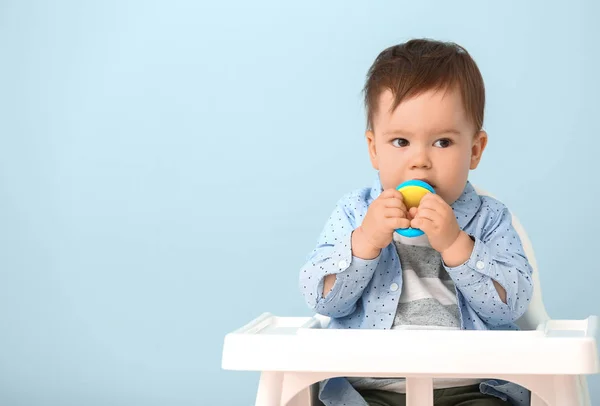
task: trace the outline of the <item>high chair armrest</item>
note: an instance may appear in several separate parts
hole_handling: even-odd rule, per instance
[[[539,325],[537,329],[544,332],[546,336],[559,337],[563,337],[567,336],[574,337],[598,337],[598,316],[592,315],[585,319],[581,320],[549,320]]]

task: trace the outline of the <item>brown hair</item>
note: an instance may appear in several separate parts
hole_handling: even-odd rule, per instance
[[[367,130],[373,130],[373,117],[378,108],[378,101],[381,94],[384,90],[389,89],[395,98],[391,110],[395,110],[400,103],[404,100],[429,90],[447,89],[456,86],[460,90],[464,108],[467,115],[475,126],[477,131],[482,129],[484,116],[485,90],[482,76],[474,60],[464,48],[454,43],[437,41],[426,39],[414,39],[405,43],[389,47],[380,53],[368,71],[366,83],[363,91],[367,118]]]

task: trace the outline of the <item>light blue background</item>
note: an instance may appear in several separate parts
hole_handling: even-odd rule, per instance
[[[149,1],[82,2],[0,1],[0,405],[252,405],[259,374],[220,370],[223,336],[267,310],[278,315],[310,315],[297,288],[297,274],[337,200],[347,191],[372,184],[375,174],[367,159],[361,91],[367,70],[378,53],[387,46],[421,35],[461,43],[472,53],[485,77],[488,99],[485,124],[490,138],[481,167],[471,175],[474,182],[492,191],[522,219],[536,248],[547,309],[553,318],[581,318],[600,313],[598,250],[598,170],[600,73],[598,2],[385,2]],[[600,376],[589,379],[593,403],[600,402]]]

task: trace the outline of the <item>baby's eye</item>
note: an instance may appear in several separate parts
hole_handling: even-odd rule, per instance
[[[434,144],[434,146],[442,148],[446,148],[452,145],[452,141],[449,139],[445,138],[443,139],[437,140]]]
[[[397,139],[392,140],[392,145],[396,147],[404,147],[408,145],[409,144],[407,140],[402,138],[395,138]]]

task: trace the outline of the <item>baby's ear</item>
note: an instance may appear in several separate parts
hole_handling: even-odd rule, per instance
[[[367,130],[365,134],[366,136],[370,160],[372,165],[375,170],[379,170],[379,166],[378,164],[376,147],[375,142],[375,135],[373,131],[371,130]]]
[[[471,152],[471,157],[470,168],[471,170],[476,169],[481,159],[481,157],[486,146],[487,145],[488,137],[486,132],[482,130],[477,133],[474,137]]]

